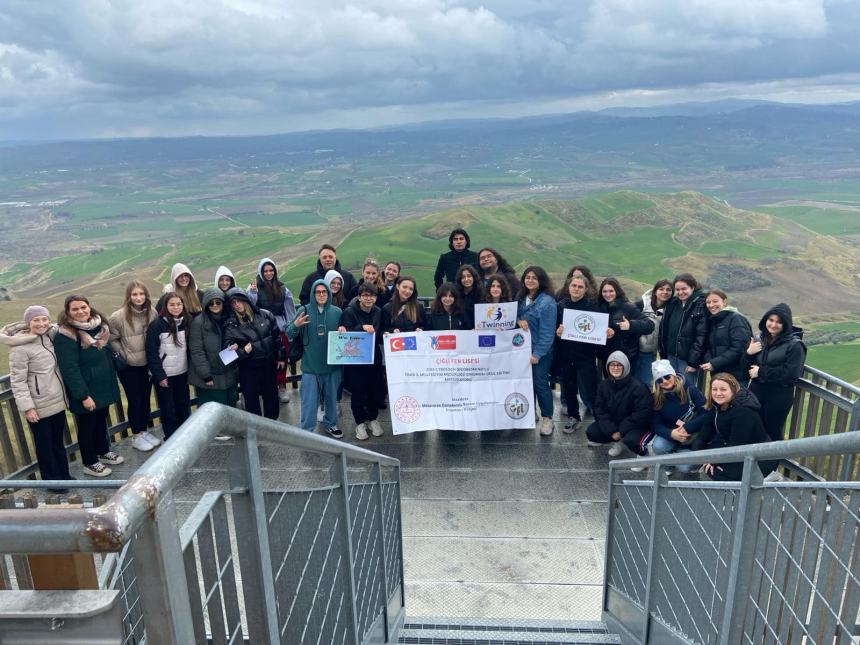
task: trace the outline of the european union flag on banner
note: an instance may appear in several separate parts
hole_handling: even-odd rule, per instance
[[[479,347],[486,348],[495,347],[496,341],[495,335],[479,335],[478,338],[479,343]]]
[[[417,341],[416,337],[412,336],[413,337],[405,337],[401,340],[403,340],[403,350],[417,350]]]

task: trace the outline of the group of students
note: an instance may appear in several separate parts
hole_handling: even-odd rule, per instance
[[[387,405],[381,346],[372,365],[329,366],[327,348],[329,331],[361,331],[374,334],[378,346],[386,333],[474,328],[474,306],[483,303],[518,302],[518,326],[531,334],[533,381],[541,418],[537,426],[541,435],[553,433],[551,381],[560,381],[568,417],[563,431],[574,432],[582,423],[577,394],[595,419],[586,430],[589,445],[611,444],[610,455],[619,456],[625,447],[641,455],[780,439],[806,353],[787,304],[777,305],[763,315],[755,336],[745,318],[727,305],[727,294],[715,288],[705,293],[689,273],[658,281],[637,303],[630,303],[617,279],[607,276],[599,285],[587,266],[573,266],[558,293],[542,266],[528,265],[518,278],[510,264],[492,247],[471,252],[468,232],[457,228],[449,235],[449,251],[440,256],[435,276],[436,292],[428,313],[419,301],[416,279],[402,274],[400,263],[365,260],[359,280],[341,266],[333,245],[320,247],[316,269],[304,279],[297,306],[271,258],[261,259],[255,280],[243,291],[228,268],[218,267],[212,289],[200,289],[190,268],[179,262],[171,268],[171,279],[154,305],[146,284],[134,279],[127,285],[123,306],[106,318],[83,295],[69,295],[55,324],[44,306],[27,306],[22,320],[0,330],[0,341],[10,347],[11,384],[17,404],[30,425],[43,479],[70,480],[63,439],[67,408],[75,417],[84,473],[102,478],[124,459],[109,447],[106,409],[120,398],[117,378],[125,391],[133,447],[147,453],[162,442],[149,431],[151,390],[155,389],[165,440],[191,415],[189,384],[194,386],[198,401],[237,405],[240,389],[245,410],[276,420],[280,404],[288,401],[286,363],[301,360],[300,427],[313,432],[320,421],[331,436],[342,437],[337,418],[343,388],[349,389],[357,440],[384,434],[378,415]],[[609,314],[606,346],[562,339],[565,309]],[[707,397],[694,384],[699,370],[711,373]],[[736,472],[705,467],[713,477],[734,477]]]

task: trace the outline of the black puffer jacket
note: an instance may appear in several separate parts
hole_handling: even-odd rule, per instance
[[[362,310],[357,299],[343,310],[340,321],[340,325],[344,327],[350,332],[358,332],[365,331],[362,326],[371,325],[374,329],[375,333],[375,337],[374,341],[377,346],[374,356],[374,365],[381,366],[383,353],[381,346],[382,338],[381,330],[382,318],[382,310],[378,307],[374,305],[368,313]],[[352,368],[361,368],[366,366],[362,365],[360,366],[350,366],[344,374],[354,371]]]
[[[381,327],[383,332],[393,332],[395,328],[401,332],[412,332],[418,329],[424,330],[429,328],[429,321],[426,311],[419,302],[417,308],[417,320],[413,324],[403,312],[396,316],[392,316],[392,302],[388,302],[382,309],[382,320]]]
[[[707,311],[705,307],[705,297],[701,290],[696,289],[689,297],[684,306],[675,296],[666,304],[663,320],[660,327],[660,353],[662,357],[675,356],[685,361],[693,367],[698,367],[703,361],[707,336]],[[669,322],[677,315],[681,316],[680,326],[677,327]],[[670,331],[677,328],[677,334],[670,338]]]
[[[760,385],[776,385],[786,387],[793,386],[802,373],[806,355],[806,346],[802,341],[803,329],[793,326],[792,313],[787,304],[779,303],[767,311],[760,320],[758,328],[762,333],[762,351],[753,355],[744,354],[744,368],[748,370],[753,365],[760,366],[756,380]],[[783,324],[783,331],[769,345],[763,340],[767,337],[766,320],[773,314],[779,316]]]
[[[713,449],[766,442],[770,439],[765,430],[759,413],[760,403],[754,394],[743,387],[730,403],[728,409],[722,410],[716,404],[708,412],[700,431],[694,435],[692,450]],[[741,462],[719,464],[722,471],[715,471],[714,479],[741,480],[743,466]],[[759,462],[763,475],[774,469],[770,462]]]
[[[630,374],[630,363],[619,359],[617,353],[608,360],[617,360],[625,366],[622,377],[616,380],[608,376],[598,385],[596,400],[593,405],[594,418],[599,422],[601,430],[609,435],[617,431],[623,436],[632,433],[643,433],[650,429],[653,402],[651,393],[641,381]]]
[[[429,329],[434,330],[459,330],[468,329],[462,313],[455,313],[449,314],[444,312],[440,313],[430,313]]]
[[[639,340],[642,335],[648,334],[654,331],[654,322],[643,314],[636,306],[628,302],[620,302],[616,300],[610,305],[602,304],[601,310],[609,315],[609,325],[614,331],[613,337],[607,341],[601,352],[601,356],[605,357],[615,351],[621,351],[626,355],[632,366],[636,364],[639,354]],[[619,325],[625,317],[630,324],[630,329],[625,331],[620,329]]]
[[[303,282],[299,296],[300,304],[306,306],[310,301],[311,289],[314,282],[318,280],[324,280],[326,274],[328,270],[323,268],[321,263],[318,258],[316,271],[307,275]],[[356,287],[357,282],[354,276],[348,271],[341,267],[339,260],[336,260],[334,269],[341,274],[343,281],[342,291],[345,295],[351,293]]]
[[[471,265],[477,269],[479,265],[478,256],[476,252],[469,250],[468,246],[461,253],[453,250],[440,255],[434,276],[434,284],[437,289],[444,282],[454,282],[457,272],[462,265]]]
[[[752,336],[752,329],[746,318],[737,312],[724,309],[714,316],[708,316],[708,337],[707,348],[703,361],[712,363],[712,373],[728,372],[743,382],[747,380],[747,376],[743,366],[743,358]]]
[[[190,356],[188,379],[194,387],[224,390],[236,385],[236,364],[224,365],[218,353],[224,348],[224,324],[229,316],[226,303],[221,315],[216,319],[208,309],[208,304],[215,299],[224,299],[221,289],[206,289],[201,302],[203,309],[203,313],[192,321],[188,340]],[[213,383],[207,386],[206,381],[211,378]]]
[[[240,360],[254,359],[259,360],[267,359],[285,361],[285,351],[280,338],[280,333],[274,317],[268,310],[256,308],[241,289],[233,288],[226,293],[228,300],[237,297],[244,301],[246,307],[250,307],[253,311],[253,320],[244,317],[240,321],[235,313],[231,312],[225,325],[225,344],[230,345],[236,343],[238,347],[237,352]],[[251,343],[252,349],[251,354],[246,354],[243,349],[247,343]]]

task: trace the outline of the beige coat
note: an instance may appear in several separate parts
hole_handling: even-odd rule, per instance
[[[61,375],[59,370],[55,353],[53,339],[57,331],[56,325],[52,325],[47,333],[41,336],[30,333],[28,328],[22,321],[5,326],[0,332],[0,342],[10,347],[10,374],[11,388],[18,408],[22,413],[34,409],[42,419],[66,410],[67,404]]]
[[[116,310],[109,318],[108,323],[110,330],[110,345],[113,350],[119,352],[130,366],[145,366],[147,362],[145,347],[146,331],[149,325],[157,316],[152,307],[148,318],[142,313],[133,313],[131,325],[127,322],[124,309]]]

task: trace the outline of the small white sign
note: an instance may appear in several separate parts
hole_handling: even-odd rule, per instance
[[[563,328],[561,339],[606,346],[608,322],[608,314],[599,312],[585,311],[573,309],[564,309],[562,322]]]
[[[484,303],[474,305],[475,321],[475,328],[479,330],[513,330],[516,326],[518,304],[515,302],[508,302],[506,303]]]
[[[238,355],[236,351],[230,348],[227,348],[219,352],[219,357],[224,365],[228,365],[237,360],[238,359]]]

